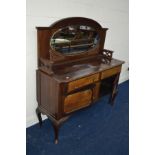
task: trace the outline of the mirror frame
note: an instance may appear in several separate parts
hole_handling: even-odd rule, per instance
[[[58,38],[54,38],[55,36],[56,35],[60,33],[62,33],[60,32],[67,28],[71,26],[86,26],[88,25],[84,25],[80,24],[82,25],[71,25],[64,27],[60,29],[57,30],[59,31],[55,31],[52,36],[51,35],[50,42],[49,43],[52,50],[61,54],[65,56],[73,56],[84,53],[88,52],[95,48],[99,46],[99,43],[100,39],[99,37],[95,45],[93,46],[95,47],[88,47],[88,49],[86,49],[79,51],[78,50],[74,52],[66,53],[62,53],[64,52],[60,50],[56,50],[52,45],[52,40],[53,38],[56,39]],[[94,28],[89,26],[93,31],[97,32]],[[95,34],[99,36],[99,34],[97,33]],[[93,39],[94,42],[94,38],[96,37],[91,38]],[[82,44],[77,44],[80,45]],[[69,49],[69,46],[68,47]]]

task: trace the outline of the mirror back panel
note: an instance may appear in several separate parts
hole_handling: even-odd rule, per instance
[[[54,63],[80,59],[81,58],[85,58],[94,55],[101,54],[104,47],[104,45],[106,34],[107,28],[102,28],[100,24],[95,21],[91,19],[80,17],[72,17],[70,18],[66,18],[56,22],[50,26],[48,27],[37,27],[38,43],[38,66],[42,65],[41,64],[40,61],[41,57],[43,59],[47,59]]]

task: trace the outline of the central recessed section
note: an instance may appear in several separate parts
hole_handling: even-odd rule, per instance
[[[95,29],[89,26],[83,25],[69,25],[71,26],[67,26],[56,31],[53,35],[50,40],[50,47],[54,50],[61,53],[61,54],[68,55],[73,55],[85,52],[87,52],[92,49],[96,47],[99,43],[99,35]]]

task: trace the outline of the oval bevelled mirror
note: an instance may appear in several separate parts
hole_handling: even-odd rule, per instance
[[[70,26],[65,27],[61,29],[60,29],[54,33],[50,40],[50,45],[52,49],[65,55],[71,55],[78,54],[84,52],[86,52],[91,49],[95,48],[98,43],[99,43],[99,36],[95,29],[89,26],[81,25],[72,25]]]

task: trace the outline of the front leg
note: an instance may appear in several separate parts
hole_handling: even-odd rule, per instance
[[[58,144],[58,139],[60,126],[71,116],[69,115],[67,116],[66,116],[59,120],[56,120],[55,118],[48,116],[48,117],[51,121],[54,131],[54,143],[57,144]]]
[[[52,122],[53,127],[54,131],[54,137],[55,135],[54,140],[54,144],[58,144],[58,139],[59,129],[60,125],[56,123]]]

